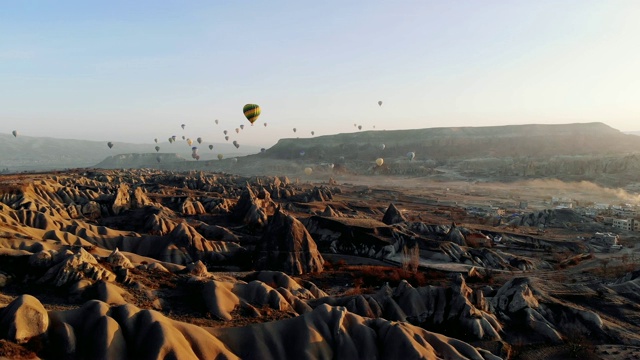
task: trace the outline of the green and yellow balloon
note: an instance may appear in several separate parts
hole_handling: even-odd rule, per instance
[[[250,122],[253,127],[254,122],[257,120],[261,113],[261,110],[258,104],[246,104],[243,108],[243,112],[248,121]]]

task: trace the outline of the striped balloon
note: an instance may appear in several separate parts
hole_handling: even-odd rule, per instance
[[[245,116],[252,125],[253,127],[254,122],[257,120],[261,113],[261,111],[260,107],[256,104],[246,104],[243,108],[243,112]]]

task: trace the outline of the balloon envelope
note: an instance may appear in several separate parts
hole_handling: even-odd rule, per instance
[[[227,135],[228,131],[226,130],[223,131],[224,135]]]
[[[221,160],[223,159],[223,155],[222,154],[218,154],[217,157],[220,161]]]
[[[362,129],[362,125],[358,125],[358,130],[361,130]]]
[[[114,144],[112,142],[108,142],[107,145],[110,149],[112,148]]]
[[[415,157],[415,152],[409,152],[408,151],[407,156],[411,162]]]
[[[193,141],[191,139],[187,139],[187,143],[190,147],[192,145]]]
[[[213,145],[210,145],[208,146],[210,150],[213,150],[214,145],[213,147]]]
[[[315,132],[313,131],[311,131],[311,135],[314,136],[315,134]]]
[[[244,129],[244,125],[240,125],[240,129],[244,130],[242,129]]]
[[[154,139],[155,143],[158,143],[158,139],[156,138]]]
[[[296,128],[293,128],[293,129],[294,134],[297,130]]]
[[[225,140],[228,141],[229,140],[229,136],[225,136]]]
[[[219,124],[219,120],[217,118],[215,121],[215,124]]]
[[[239,127],[238,129],[237,127],[235,130],[236,133],[239,133],[240,131]]]
[[[181,127],[183,129],[185,129],[186,125],[184,124],[182,124]]]
[[[310,175],[312,172],[313,171],[311,167],[308,167],[304,169],[304,173],[307,175]]]
[[[159,164],[161,162],[161,158],[159,155],[156,159]]]
[[[243,108],[243,112],[248,121],[253,125],[256,120],[257,120],[261,113],[261,111],[260,107],[256,104],[246,104]]]
[[[159,146],[155,146],[156,153],[157,152],[161,149],[160,148]]]
[[[267,127],[267,123],[265,121],[264,126],[265,127]]]
[[[198,136],[197,141],[200,145],[202,143],[202,139],[203,138],[199,137]]]
[[[383,102],[382,101],[378,101],[378,105],[381,106]]]
[[[17,137],[18,133],[17,130],[13,130],[12,133],[14,137]]]
[[[381,150],[384,150],[386,146],[385,144],[381,144],[380,146]]]
[[[382,166],[384,162],[385,161],[381,158],[377,158],[375,162],[376,162],[377,166]]]

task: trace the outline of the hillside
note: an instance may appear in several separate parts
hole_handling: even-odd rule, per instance
[[[103,168],[151,168],[177,170],[199,170],[222,171],[245,175],[268,175],[285,174],[300,177],[308,166],[312,169],[314,177],[361,175],[424,176],[442,180],[485,181],[511,181],[526,178],[553,178],[571,181],[592,181],[606,186],[625,187],[635,191],[640,185],[637,181],[637,173],[640,169],[640,137],[626,134],[601,123],[583,124],[502,126],[496,127],[440,128],[391,131],[370,131],[322,136],[316,138],[282,139],[274,146],[264,152],[233,159],[234,155],[226,156],[222,162],[205,156],[198,162],[191,160],[190,154],[157,163],[155,152],[140,156],[132,154],[110,158],[94,167]],[[376,166],[375,160],[380,157],[384,159],[383,166]],[[411,151],[417,154],[411,162],[406,154]]]
[[[636,136],[625,134],[602,123],[587,123],[587,124],[537,125],[518,125],[487,127],[435,128],[389,131],[367,131],[352,133],[322,136],[309,139],[282,139],[273,147],[267,150],[267,156],[282,159],[290,159],[299,158],[302,150],[306,158],[319,160],[334,161],[343,157],[348,160],[368,160],[379,156],[387,158],[404,157],[406,153],[411,151],[416,153],[416,159],[430,159],[441,163],[447,161],[489,157],[500,158],[511,157],[542,158],[554,156],[579,155],[601,155],[624,154],[640,151],[640,140]],[[382,143],[386,147],[382,151]]]
[[[0,169],[8,168],[12,171],[33,170],[44,170],[93,166],[110,156],[135,153],[155,153],[154,147],[158,145],[163,153],[170,152],[187,159],[191,159],[191,148],[183,141],[179,141],[173,144],[167,142],[156,144],[135,144],[115,142],[112,150],[107,147],[106,142],[22,136],[15,137],[9,134],[0,134]],[[237,149],[230,143],[214,143],[213,151],[208,149],[209,142],[199,145],[202,160],[213,159],[219,152],[231,156],[244,155],[259,152],[259,148],[254,146],[243,146]],[[155,162],[155,155],[152,160]]]

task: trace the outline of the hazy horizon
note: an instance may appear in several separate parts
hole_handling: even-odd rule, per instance
[[[257,4],[242,3],[124,2],[92,3],[69,1],[58,3],[5,3],[0,20],[0,75],[4,81],[0,91],[0,134],[16,130],[26,136],[138,143],[164,141],[171,136],[203,137],[207,142],[225,142],[222,130],[228,130],[231,139],[247,145],[272,146],[278,139],[358,131],[352,124],[362,125],[364,130],[389,130],[417,128],[601,122],[622,131],[638,131],[640,80],[640,50],[635,43],[640,36],[640,4],[634,1],[559,1],[413,2],[395,3],[375,1],[304,3],[285,1]],[[246,103],[260,104],[263,113],[253,128],[244,117],[241,108]],[[238,134],[233,130],[243,123],[246,128]]]

